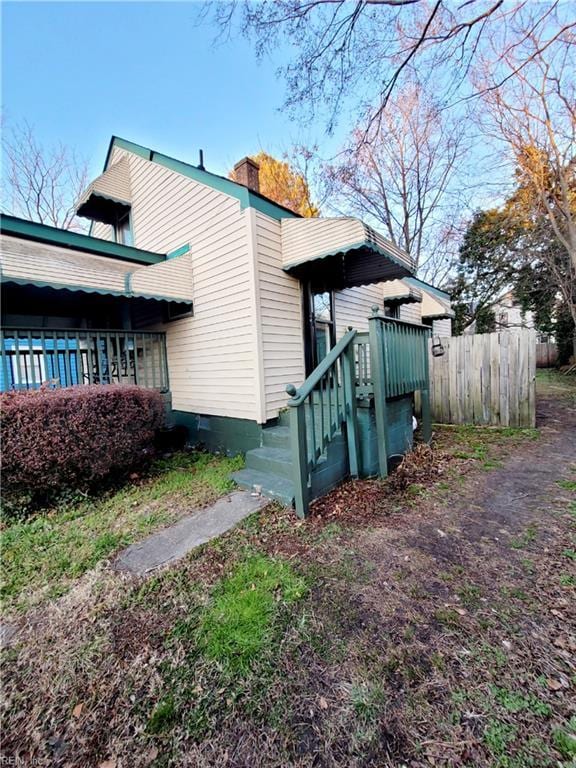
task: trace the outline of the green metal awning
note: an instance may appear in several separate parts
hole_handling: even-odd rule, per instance
[[[138,298],[192,304],[192,271],[191,256],[189,251],[170,259],[146,266],[133,264],[120,260],[55,245],[2,235],[0,261],[0,281],[7,284],[28,285],[36,287],[132,298]]]
[[[415,265],[409,255],[359,219],[343,218],[287,219],[281,221],[283,261],[283,270],[303,280],[309,280],[319,289],[341,289],[383,282],[412,275]]]
[[[193,303],[191,299],[178,297],[172,297],[159,294],[154,294],[135,292],[129,289],[123,291],[119,291],[108,288],[100,288],[86,285],[76,284],[75,285],[58,283],[53,281],[47,282],[38,280],[13,278],[1,274],[0,279],[1,285],[13,285],[30,286],[38,288],[49,288],[54,290],[58,290],[127,298],[128,299],[143,299],[175,303],[186,304],[191,307]]]
[[[82,194],[76,206],[76,212],[78,216],[84,217],[107,224],[113,225],[126,214],[130,211],[132,200],[129,163],[127,158],[123,158],[94,180]]]

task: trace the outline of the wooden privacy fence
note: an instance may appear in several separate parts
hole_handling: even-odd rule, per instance
[[[536,366],[545,368],[554,366],[557,362],[558,352],[557,345],[552,342],[542,342],[536,344]]]
[[[535,423],[535,382],[536,354],[535,331],[523,330],[442,338],[441,342],[445,352],[441,357],[430,356],[430,391],[432,419],[440,423],[492,425],[518,427],[533,427]]]

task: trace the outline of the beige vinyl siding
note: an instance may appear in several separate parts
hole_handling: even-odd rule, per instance
[[[264,377],[264,399],[266,419],[275,418],[281,408],[285,407],[288,399],[285,388],[288,383],[301,384],[305,379],[303,335],[300,282],[282,270],[282,255],[281,226],[279,222],[255,210],[257,261],[259,321]]]
[[[418,323],[419,325],[422,321],[421,308],[421,303],[408,303],[400,305],[400,319],[407,322]]]
[[[433,321],[432,330],[433,334],[435,335],[447,337],[452,335],[452,322],[450,318],[441,318]]]
[[[450,307],[450,303],[449,299],[444,300],[433,295],[424,289],[422,291],[422,315],[424,318],[447,314],[454,314]]]
[[[347,289],[335,293],[336,336],[339,340],[346,332],[349,326],[359,331],[364,332],[368,330],[368,319],[372,312],[372,305],[378,305],[382,310],[382,289],[380,284],[370,285]]]
[[[258,368],[254,345],[253,288],[250,273],[246,219],[237,200],[164,167],[115,147],[111,163],[126,155],[130,163],[133,237],[135,247],[162,253],[166,253],[190,243],[191,273],[186,289],[193,287],[194,316],[162,325],[167,334],[168,365],[173,408],[189,412],[257,420]]]
[[[112,226],[101,222],[94,222],[91,228],[90,233],[91,236],[100,239],[110,241],[114,241],[114,235]]]

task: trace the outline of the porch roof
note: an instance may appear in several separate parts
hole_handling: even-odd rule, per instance
[[[68,248],[2,235],[0,254],[0,279],[2,283],[11,283],[82,292],[192,304],[192,272],[191,257],[189,252],[159,263],[145,266],[128,264],[124,261]]]
[[[283,270],[301,279],[310,279],[325,288],[341,289],[382,282],[413,275],[415,264],[408,254],[359,219],[343,218],[285,219],[281,221],[283,260]]]

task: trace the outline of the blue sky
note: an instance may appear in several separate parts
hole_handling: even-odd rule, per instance
[[[6,2],[2,4],[2,111],[5,127],[26,119],[34,128],[37,138],[46,144],[62,141],[90,161],[91,175],[99,174],[112,133],[196,164],[200,146],[204,150],[207,169],[224,174],[239,158],[262,148],[279,155],[295,142],[317,140],[280,112],[285,89],[275,73],[280,59],[258,63],[251,45],[240,38],[221,44],[214,43],[215,29],[197,25],[197,3],[115,2],[92,3]]]

